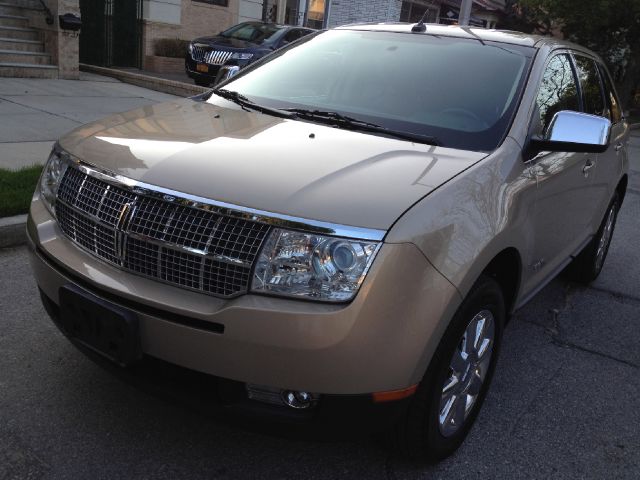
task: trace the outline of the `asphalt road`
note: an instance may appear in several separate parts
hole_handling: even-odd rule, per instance
[[[308,479],[339,478],[395,479],[438,478],[638,478],[640,474],[640,253],[640,177],[635,172],[621,213],[610,254],[600,279],[589,289],[556,280],[515,316],[506,331],[503,350],[490,394],[467,441],[455,456],[434,467],[403,463],[370,438],[318,442],[280,438],[231,427],[186,407],[148,394],[115,378],[85,358],[57,332],[42,309],[27,262],[26,248],[0,250],[0,479],[79,478],[105,479],[294,478]]]

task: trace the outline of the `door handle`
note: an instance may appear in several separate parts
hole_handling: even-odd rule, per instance
[[[595,167],[595,163],[593,160],[589,159],[588,159],[584,167],[583,168],[583,172],[585,176],[585,177],[589,175],[589,171],[594,167]]]

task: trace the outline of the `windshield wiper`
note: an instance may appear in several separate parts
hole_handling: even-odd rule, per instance
[[[272,108],[257,104],[253,102],[245,96],[236,91],[234,91],[223,89],[214,89],[213,93],[237,104],[247,111],[254,110],[265,113],[284,118],[296,118],[297,114],[290,112]]]
[[[364,121],[332,111],[312,110],[296,108],[288,108],[283,110],[294,114],[299,118],[320,121],[324,123],[332,124],[342,128],[365,132],[378,133],[399,139],[436,146],[440,146],[439,140],[434,137],[410,132],[394,130],[377,124]]]

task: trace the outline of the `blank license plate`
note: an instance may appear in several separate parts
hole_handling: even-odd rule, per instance
[[[59,292],[60,306],[60,323],[65,334],[87,347],[123,366],[133,363],[140,358],[141,354],[137,315],[132,312],[105,301],[73,285],[68,285],[60,288]]]

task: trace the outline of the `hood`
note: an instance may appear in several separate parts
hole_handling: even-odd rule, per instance
[[[349,226],[387,230],[406,209],[446,181],[482,158],[487,154],[425,145],[246,111],[231,102],[215,97],[209,103],[190,99],[148,106],[80,127],[60,140],[61,147],[86,163],[139,181],[173,190],[249,208]]]
[[[199,43],[208,44],[214,47],[218,47],[238,49],[255,48],[264,42],[257,43],[243,40],[239,39],[230,38],[218,35],[218,36],[201,37],[194,40],[193,39],[193,43]]]

